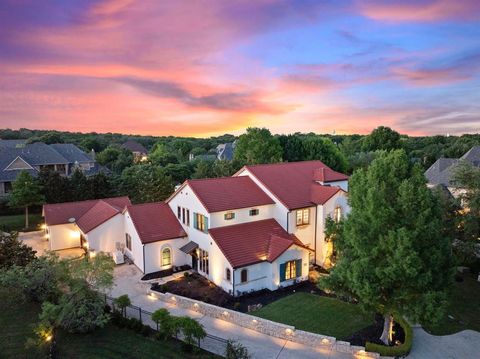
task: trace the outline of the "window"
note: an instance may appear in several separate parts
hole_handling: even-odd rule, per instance
[[[125,242],[126,248],[130,250],[131,252],[132,248],[131,241],[131,237],[127,232],[125,235]]]
[[[189,226],[190,226],[190,212],[188,208],[186,211],[186,217],[187,215],[186,221],[186,225]]]
[[[248,273],[247,269],[243,269],[241,272],[241,283],[244,283],[248,281]]]
[[[226,220],[230,220],[235,218],[235,213],[233,212],[227,212],[229,213],[225,213],[224,218]]]
[[[255,216],[259,214],[259,209],[252,209],[249,211],[249,215],[251,216]]]
[[[281,282],[297,278],[301,276],[302,268],[302,261],[303,260],[300,259],[296,260],[292,260],[284,263],[280,265],[280,280]]]
[[[186,215],[185,208],[182,208],[182,223],[185,224],[186,222]]]
[[[231,272],[229,268],[227,268],[226,271],[226,279],[227,281],[231,281]]]
[[[172,264],[172,262],[171,249],[167,247],[162,250],[162,266],[168,266]]]
[[[310,224],[309,223],[309,219],[310,209],[308,208],[305,209],[297,210],[296,215],[296,222],[297,226]]]
[[[177,216],[180,221],[181,218],[181,207],[179,206],[177,206]]]
[[[194,213],[194,228],[195,228],[203,232],[208,233],[208,218],[205,216],[198,213]]]
[[[340,222],[342,218],[342,208],[339,206],[334,209],[334,214],[333,218],[336,223]]]
[[[208,275],[209,273],[209,259],[208,252],[204,250],[200,250],[199,263],[199,268],[200,270]]]

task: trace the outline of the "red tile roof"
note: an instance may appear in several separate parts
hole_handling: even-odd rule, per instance
[[[84,233],[87,233],[118,213],[121,213],[124,208],[131,203],[128,197],[117,197],[111,198],[72,202],[53,204],[47,204],[42,207],[46,225],[50,226],[54,225],[70,223],[70,219],[74,219],[77,224]]]
[[[312,202],[319,205],[323,205],[324,204],[337,193],[341,191],[343,191],[340,187],[334,186],[326,186],[318,184],[312,184],[311,187],[311,193],[310,197]]]
[[[209,233],[234,269],[264,261],[272,262],[292,245],[296,245],[306,248],[298,238],[292,234],[287,233],[276,220],[272,219],[263,220],[228,226],[209,229]]]
[[[209,213],[244,208],[253,207],[263,205],[274,204],[274,202],[253,180],[245,176],[243,177],[230,177],[194,180],[187,180],[186,182],[192,189]]]
[[[290,162],[271,164],[248,166],[243,167],[247,170],[256,178],[267,187],[268,190],[282,203],[290,210],[313,206],[319,202],[318,198],[326,198],[333,191],[327,186],[322,186],[314,189],[314,198],[312,198],[312,185],[316,184],[321,179],[329,181],[340,180],[347,180],[348,176],[342,174],[334,171],[320,161],[304,161],[302,162]]]
[[[142,243],[150,243],[158,241],[183,237],[187,236],[187,235],[168,205],[163,202],[158,202],[154,203],[150,203],[128,206],[126,210],[128,211],[133,223]]]

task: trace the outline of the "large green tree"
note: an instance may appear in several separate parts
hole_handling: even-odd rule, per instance
[[[242,134],[238,139],[233,158],[244,164],[256,164],[280,162],[282,159],[282,148],[278,139],[272,135],[268,129],[264,128],[248,128],[245,134]]]
[[[364,151],[390,150],[400,149],[402,146],[400,140],[400,134],[388,127],[380,126],[375,129],[367,136],[365,137],[363,142],[362,147]]]
[[[70,192],[70,183],[69,179],[61,175],[56,171],[50,169],[44,168],[39,173],[37,179],[42,189],[42,192],[45,198],[45,203],[59,203],[66,202],[73,199]]]
[[[22,267],[26,265],[35,259],[36,252],[30,247],[26,245],[19,240],[17,233],[4,233],[0,230],[0,269],[4,270],[9,268],[13,266],[18,266]]]
[[[337,264],[322,284],[328,288],[355,297],[365,309],[380,311],[385,317],[385,325],[381,340],[387,344],[391,338],[392,313],[398,313],[407,317],[414,322],[434,322],[442,316],[446,302],[446,291],[451,282],[452,271],[451,242],[443,233],[441,209],[436,196],[427,188],[423,172],[418,166],[412,166],[403,149],[387,153],[383,152],[374,160],[369,168],[356,171],[350,179],[349,192],[349,202],[352,210],[342,226],[342,232],[336,239],[336,248],[338,253]]]
[[[328,166],[338,171],[346,171],[347,167],[347,160],[345,156],[338,148],[329,138],[312,135],[313,136],[309,136],[303,140],[304,153],[305,155],[304,160],[320,160]]]
[[[13,189],[9,196],[9,205],[13,207],[25,209],[25,228],[27,229],[29,226],[29,214],[28,210],[30,206],[35,205],[39,205],[44,203],[45,199],[42,193],[42,188],[34,178],[26,171],[21,171],[13,183]]]
[[[145,164],[139,164],[125,169],[122,173],[120,180],[120,184],[121,190],[124,194],[128,195],[133,202],[138,203],[161,201],[165,200],[174,191],[174,185],[171,177],[166,173],[165,169],[157,165],[147,163]]]

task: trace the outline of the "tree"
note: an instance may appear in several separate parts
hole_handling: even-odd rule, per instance
[[[265,128],[248,128],[245,134],[242,134],[238,139],[233,158],[244,164],[256,164],[280,162],[282,158],[282,148],[277,137],[272,136],[269,130]]]
[[[42,194],[44,195],[46,203],[59,203],[66,202],[71,200],[70,191],[69,179],[60,175],[58,172],[47,168],[43,168],[39,173],[37,178],[38,182],[42,189]]]
[[[213,177],[213,162],[211,161],[205,161],[201,160],[196,164],[194,172],[192,178],[197,179],[209,178]]]
[[[199,322],[192,318],[186,316],[178,318],[180,323],[182,334],[183,332],[185,342],[189,345],[193,346],[197,343],[200,347],[200,340],[206,337],[207,334],[203,326]]]
[[[124,317],[126,316],[126,308],[131,305],[131,301],[128,295],[126,294],[124,295],[122,295],[114,299],[113,304],[119,308],[121,312]]]
[[[227,342],[225,356],[226,359],[250,359],[251,357],[248,352],[247,348],[240,343],[232,340],[228,340]]]
[[[116,145],[111,145],[96,155],[97,162],[106,167],[115,173],[119,174],[126,168],[133,165],[133,154],[128,150],[120,147]]]
[[[362,147],[364,151],[369,151],[386,150],[388,151],[402,148],[401,147],[400,134],[388,127],[383,126],[379,126],[371,132],[371,134],[364,138]]]
[[[34,205],[39,205],[44,203],[45,199],[41,192],[41,188],[39,184],[35,180],[27,171],[21,171],[13,183],[13,189],[9,197],[9,205],[13,207],[20,208],[25,208],[25,228],[28,229],[29,228],[28,207]]]
[[[22,267],[25,266],[35,259],[36,252],[30,247],[22,243],[18,238],[18,233],[4,233],[0,231],[0,269],[5,270],[13,266],[18,266]]]
[[[73,172],[72,176],[68,180],[69,185],[69,189],[70,201],[80,201],[84,200],[93,199],[93,197],[90,192],[90,188],[88,179],[85,175],[81,170],[77,168]]]
[[[161,308],[152,313],[151,318],[156,324],[157,326],[157,332],[159,329],[159,324],[163,326],[165,322],[169,320],[170,315],[168,310],[164,308]]]
[[[120,178],[120,184],[121,192],[129,196],[132,201],[136,203],[163,201],[174,191],[174,185],[171,177],[167,175],[165,169],[157,165],[147,163],[145,164],[140,164],[129,167],[124,170]]]
[[[89,188],[89,191],[91,198],[96,199],[102,198],[106,198],[114,196],[116,191],[111,178],[103,173],[101,172],[91,177],[87,178],[87,184]]]
[[[281,145],[283,152],[282,157],[284,161],[290,162],[301,161],[305,159],[305,153],[302,139],[300,134],[296,133],[297,134],[282,135],[278,136],[279,141]]]
[[[414,322],[424,323],[437,321],[444,313],[446,301],[446,291],[451,282],[452,273],[451,242],[442,233],[442,215],[438,199],[427,187],[423,173],[418,165],[412,166],[403,150],[397,150],[389,153],[383,152],[374,160],[369,168],[356,171],[350,179],[349,188],[349,200],[351,212],[344,222],[340,236],[335,240],[338,253],[337,264],[328,277],[320,283],[327,288],[352,296],[366,309],[379,311],[385,318],[385,324],[381,339],[386,344],[391,339],[392,321],[392,313],[398,313],[407,317]]]
[[[92,288],[96,290],[106,289],[113,285],[113,272],[115,264],[111,257],[104,253],[98,253],[97,255],[91,258],[85,257],[74,260],[61,262],[66,265],[71,286],[79,282],[85,282]]]
[[[314,136],[309,136],[303,140],[304,153],[305,155],[304,160],[320,160],[328,166],[336,170],[341,172],[346,171],[347,167],[347,160],[345,156],[338,148],[330,139],[324,137]]]

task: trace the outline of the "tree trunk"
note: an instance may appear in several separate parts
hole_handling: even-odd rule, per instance
[[[29,215],[28,206],[26,206],[25,209],[25,229],[28,229],[29,225]]]
[[[384,318],[384,326],[382,334],[380,338],[380,339],[385,345],[389,345],[391,343],[393,334],[393,318],[391,314],[386,314]]]

